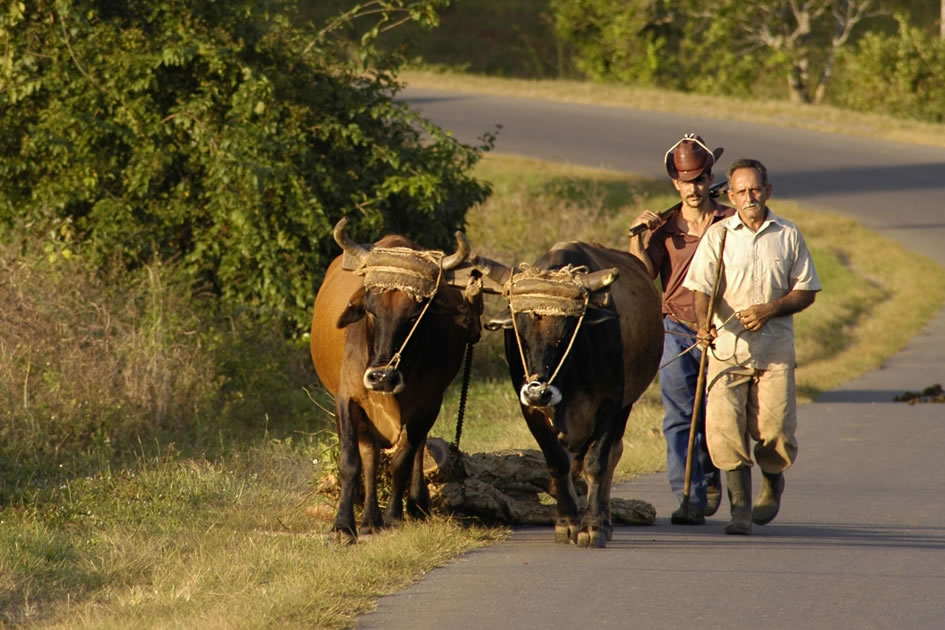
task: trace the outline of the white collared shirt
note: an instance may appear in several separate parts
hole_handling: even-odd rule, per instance
[[[750,306],[777,300],[793,290],[818,291],[822,288],[808,248],[801,233],[795,224],[774,214],[769,208],[764,222],[756,233],[749,229],[737,214],[713,225],[707,230],[695,253],[684,282],[684,287],[710,295],[713,288],[722,233],[727,230],[723,256],[724,269],[713,321],[718,331],[713,354],[716,359],[731,364],[763,369],[785,369],[795,365],[793,315],[772,318],[760,330],[752,332],[745,329],[733,314]]]

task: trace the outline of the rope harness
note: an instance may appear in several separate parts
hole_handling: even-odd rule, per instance
[[[384,369],[398,369],[403,352],[433,301],[442,281],[443,271],[440,263],[445,254],[434,251],[422,251],[399,247],[397,248],[374,248],[354,273],[363,276],[364,288],[385,291],[398,290],[409,295],[418,302],[426,300],[425,304],[400,347],[391,357]]]
[[[587,268],[567,266],[561,269],[552,271],[535,270],[526,266],[518,276],[513,272],[505,289],[508,298],[513,330],[522,363],[526,382],[537,382],[538,374],[530,370],[526,359],[520,333],[515,319],[516,312],[552,316],[577,316],[578,320],[567,346],[556,367],[545,385],[551,385],[563,366],[572,348],[585,317],[590,297],[590,293],[576,277],[579,273],[587,273]],[[512,303],[514,294],[518,308]]]
[[[435,295],[443,283],[442,259],[446,255],[440,251],[418,250],[402,247],[386,248],[374,247],[354,272],[363,277],[364,289],[382,291],[402,291],[418,302],[427,300],[399,348],[391,357],[385,366],[385,370],[398,369],[406,348],[434,300]],[[473,321],[467,321],[467,341],[464,359],[464,367],[456,430],[455,446],[458,451],[468,390],[474,342],[478,339],[478,318],[475,325],[475,336],[468,330],[473,327]],[[476,278],[471,278],[463,296],[468,306],[472,303],[470,317],[478,317],[481,307],[481,286]]]

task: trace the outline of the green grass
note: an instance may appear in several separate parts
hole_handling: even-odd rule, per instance
[[[23,408],[24,383],[28,382],[30,410],[53,410],[57,420],[26,414],[23,426],[4,425],[3,471],[20,475],[0,506],[0,625],[46,628],[205,627],[347,628],[380,597],[401,588],[462,552],[503,539],[506,530],[469,526],[441,517],[367,539],[353,548],[327,544],[333,501],[318,484],[335,457],[325,397],[306,383],[318,406],[303,391],[305,348],[275,342],[233,320],[221,330],[203,323],[213,344],[197,345],[193,316],[161,282],[128,290],[139,296],[118,309],[101,288],[90,287],[62,310],[40,308],[41,283],[68,293],[81,284],[74,278],[51,282],[57,272],[32,267],[35,276],[16,266],[6,286],[19,290],[4,297],[31,296],[31,328],[15,328],[14,312],[6,309],[0,351],[7,352],[2,389],[8,410]],[[836,215],[773,199],[772,208],[802,226],[826,287],[813,307],[797,318],[801,395],[811,396],[879,365],[935,313],[945,299],[945,276],[937,266]],[[625,228],[642,207],[661,209],[676,201],[668,182],[643,180],[622,174],[511,157],[487,157],[478,168],[478,175],[495,183],[496,195],[469,214],[468,236],[477,250],[510,263],[531,260],[558,239],[581,238],[623,248]],[[477,348],[461,446],[467,452],[534,447],[507,376],[500,333],[486,333]],[[101,437],[69,434],[59,423],[86,418],[69,381],[119,368],[121,387],[84,402],[115,407],[127,397],[123,408],[137,431],[146,431],[149,406],[165,409],[159,432],[132,446],[122,441],[123,458],[114,458]],[[632,411],[618,477],[663,469],[660,401],[653,385]],[[65,335],[87,332],[71,363],[39,356],[41,347],[54,347],[56,330]],[[454,384],[432,435],[454,438],[459,386]],[[147,381],[130,379],[136,365],[148,366],[158,384],[176,375],[173,406],[165,390],[148,391]],[[116,331],[110,346],[95,345],[103,311]],[[96,456],[86,459],[61,459],[72,438]],[[43,333],[32,356],[9,339],[11,329],[24,339]],[[48,466],[28,477],[15,462],[42,461],[29,448],[39,449]],[[146,334],[148,353],[132,353],[126,344]],[[530,230],[548,216],[556,216],[553,230]],[[53,310],[48,330],[36,314]],[[42,434],[34,443],[26,440],[31,426]],[[76,467],[56,474],[58,460]],[[195,381],[211,383],[209,399]],[[106,354],[120,351],[130,366]],[[201,417],[198,428],[187,412],[188,408]],[[486,306],[493,312],[501,305],[492,299]]]

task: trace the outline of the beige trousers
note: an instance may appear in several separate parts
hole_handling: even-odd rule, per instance
[[[765,370],[732,366],[715,360],[710,356],[706,380],[709,388],[706,407],[706,436],[709,453],[714,464],[721,470],[732,470],[741,466],[752,466],[750,439],[754,442],[754,459],[764,473],[781,473],[792,465],[797,456],[796,427],[796,387],[793,367],[782,370]]]

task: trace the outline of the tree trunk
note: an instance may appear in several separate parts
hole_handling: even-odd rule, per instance
[[[800,58],[795,60],[792,64],[787,77],[790,98],[791,102],[798,104],[810,104],[808,64],[806,58]]]

